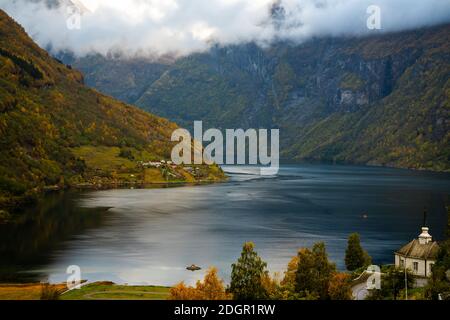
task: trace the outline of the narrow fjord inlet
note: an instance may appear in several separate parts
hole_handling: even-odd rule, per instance
[[[450,301],[450,0],[55,0],[0,0],[0,309],[2,300],[67,300],[47,306],[62,306],[64,313],[51,308],[49,314],[63,314],[76,309],[69,300],[145,300],[155,319],[214,318],[216,314],[234,317],[271,315],[281,320],[311,304],[317,312],[331,308],[314,305],[316,299],[330,306],[337,300],[406,300]],[[350,301],[352,314],[365,315],[352,308],[360,303]]]
[[[446,212],[443,208],[450,185],[448,178],[436,174],[393,169],[350,166],[311,165],[300,166],[283,166],[278,177],[264,178],[255,175],[253,168],[226,167],[232,180],[225,184],[156,189],[137,189],[102,191],[90,191],[51,195],[43,199],[39,211],[42,216],[36,222],[30,209],[30,220],[8,231],[8,227],[0,225],[2,246],[1,266],[9,275],[13,269],[17,278],[49,278],[54,282],[65,281],[67,266],[77,264],[84,270],[84,276],[91,281],[109,280],[117,283],[140,284],[144,283],[169,286],[184,280],[191,284],[203,277],[204,272],[187,273],[184,267],[193,263],[200,266],[217,266],[225,279],[229,279],[228,266],[238,257],[240,244],[253,240],[272,271],[282,271],[297,248],[310,246],[319,239],[325,241],[331,258],[343,271],[345,267],[343,258],[349,231],[361,233],[364,246],[377,264],[392,263],[394,251],[408,239],[415,237],[423,218],[422,209],[428,205],[430,233],[437,239],[445,239]],[[40,234],[47,228],[46,221],[51,221],[54,228],[48,238],[41,239]]]

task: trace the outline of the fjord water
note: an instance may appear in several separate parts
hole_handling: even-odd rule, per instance
[[[393,263],[393,251],[418,235],[422,224],[424,207],[428,208],[428,224],[432,235],[438,240],[443,238],[447,221],[445,207],[450,195],[450,175],[384,168],[322,165],[283,166],[278,177],[267,178],[256,176],[252,168],[226,168],[232,178],[227,183],[169,188],[72,192],[48,195],[40,204],[24,212],[22,221],[0,226],[0,259],[1,281],[17,278],[40,280],[47,278],[53,282],[66,280],[66,268],[71,265],[80,265],[83,280],[109,280],[117,283],[171,285],[183,280],[189,284],[202,277],[204,271],[192,272],[185,270],[187,265],[195,264],[202,267],[217,266],[221,275],[228,281],[232,263],[238,258],[244,241],[253,241],[260,256],[267,261],[270,271],[282,271],[291,257],[295,255],[298,248],[311,245],[318,241],[325,241],[330,257],[340,269],[344,269],[344,256],[347,236],[353,232],[360,232],[363,246],[369,251],[375,263]]]

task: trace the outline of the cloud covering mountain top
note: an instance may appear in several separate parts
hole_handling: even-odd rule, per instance
[[[377,5],[381,10],[381,32],[395,31],[450,22],[450,0],[0,0],[0,7],[19,22],[34,39],[43,47],[50,47],[54,50],[70,50],[79,55],[95,52],[103,54],[113,51],[119,51],[128,55],[145,55],[186,54],[207,49],[213,42],[224,45],[252,41],[265,45],[276,39],[292,40],[298,43],[313,36],[328,35],[334,36],[367,34],[374,31],[367,28],[366,22],[369,16],[366,9],[371,5]]]

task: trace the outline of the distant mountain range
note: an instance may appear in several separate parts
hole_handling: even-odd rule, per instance
[[[69,54],[60,55],[61,59],[82,71],[89,86],[189,128],[194,120],[204,120],[206,126],[222,128],[280,128],[282,157],[296,162],[302,160],[379,165],[450,172],[450,80],[450,24],[435,27],[391,34],[378,33],[368,37],[317,38],[299,45],[282,42],[274,44],[268,48],[261,48],[252,43],[223,47],[217,46],[204,53],[193,54],[173,61],[161,62],[143,59],[125,59],[92,55],[76,60]]]
[[[57,189],[69,186],[92,186],[99,187],[119,185],[123,183],[134,184],[159,182],[212,180],[223,179],[223,172],[215,166],[198,166],[194,175],[180,167],[161,165],[160,169],[143,167],[142,162],[169,160],[172,148],[171,133],[177,128],[176,124],[104,95],[84,85],[83,75],[58,61],[36,45],[19,25],[0,9],[0,208],[13,207],[47,189]],[[0,223],[5,213],[0,210]]]

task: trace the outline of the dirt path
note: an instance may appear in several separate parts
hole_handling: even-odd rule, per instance
[[[152,295],[150,294],[157,295],[166,295],[166,293],[162,292],[148,291],[131,291],[133,292],[127,291],[99,291],[97,292],[92,292],[88,293],[83,296],[85,299],[94,300],[134,300],[132,296],[135,295],[135,294],[140,295],[138,294],[147,295]],[[99,295],[102,294],[126,294],[131,296],[130,298],[121,299],[112,297],[113,298],[102,298],[98,297],[98,298],[94,297],[95,295]],[[167,292],[167,297],[169,295]]]

